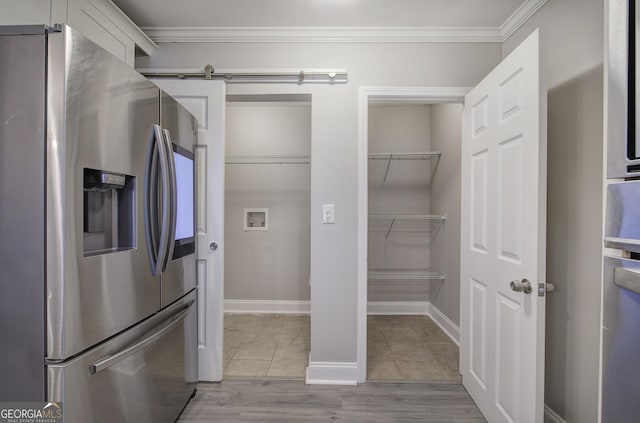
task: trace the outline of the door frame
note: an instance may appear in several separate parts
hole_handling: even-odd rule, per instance
[[[367,261],[368,239],[368,108],[370,100],[402,104],[417,104],[464,103],[465,96],[472,89],[468,87],[382,87],[360,86],[359,91],[359,126],[358,149],[358,261],[357,302],[357,383],[365,383],[367,375],[367,322],[368,300]]]

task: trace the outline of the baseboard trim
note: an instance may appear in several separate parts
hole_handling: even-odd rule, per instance
[[[568,423],[546,404],[545,403],[544,410],[544,422],[547,423]]]
[[[449,337],[455,344],[459,346],[460,332],[460,328],[435,306],[431,302],[428,305],[428,314],[432,319]]]
[[[428,315],[428,307],[429,303],[425,301],[400,301],[390,302],[385,301],[383,302],[368,302],[367,313],[369,315]]]
[[[310,301],[291,301],[269,300],[224,300],[224,313],[246,313],[269,314],[310,314]],[[428,315],[429,302],[405,301],[399,301],[397,302],[368,302],[368,314],[399,315]]]
[[[357,363],[353,362],[309,362],[309,366],[307,367],[306,384],[331,385],[357,385]]]
[[[271,314],[310,314],[310,301],[292,301],[270,300],[224,300],[224,313],[248,313]]]

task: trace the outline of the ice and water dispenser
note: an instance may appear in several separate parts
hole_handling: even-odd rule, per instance
[[[83,178],[83,251],[85,256],[89,256],[114,252],[136,248],[136,241],[135,176],[100,170],[85,168]]]

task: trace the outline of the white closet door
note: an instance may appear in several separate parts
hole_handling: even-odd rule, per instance
[[[461,301],[461,369],[463,383],[489,422],[541,423],[543,419],[544,395],[544,343],[545,297],[538,295],[538,282],[545,283],[546,215],[546,87],[540,80],[539,33],[535,31],[466,96],[463,119],[462,156]],[[512,280],[518,288],[526,285],[525,279],[529,281],[532,289],[518,292],[509,287]]]
[[[221,381],[223,373],[223,335],[224,271],[224,208],[225,144],[224,140],[226,91],[224,82],[204,80],[176,80],[156,79],[155,83],[175,98],[197,118],[199,123],[199,133],[198,144],[194,147],[196,174],[196,260],[199,297],[198,337],[199,355],[199,381]]]

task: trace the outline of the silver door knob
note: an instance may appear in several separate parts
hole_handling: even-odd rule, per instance
[[[522,292],[526,294],[530,294],[532,290],[531,282],[526,279],[521,280],[523,281],[519,281],[515,280],[510,282],[510,287],[513,291],[518,292]]]
[[[213,251],[217,250],[218,246],[218,244],[214,242],[211,242],[209,246],[212,251]]]

